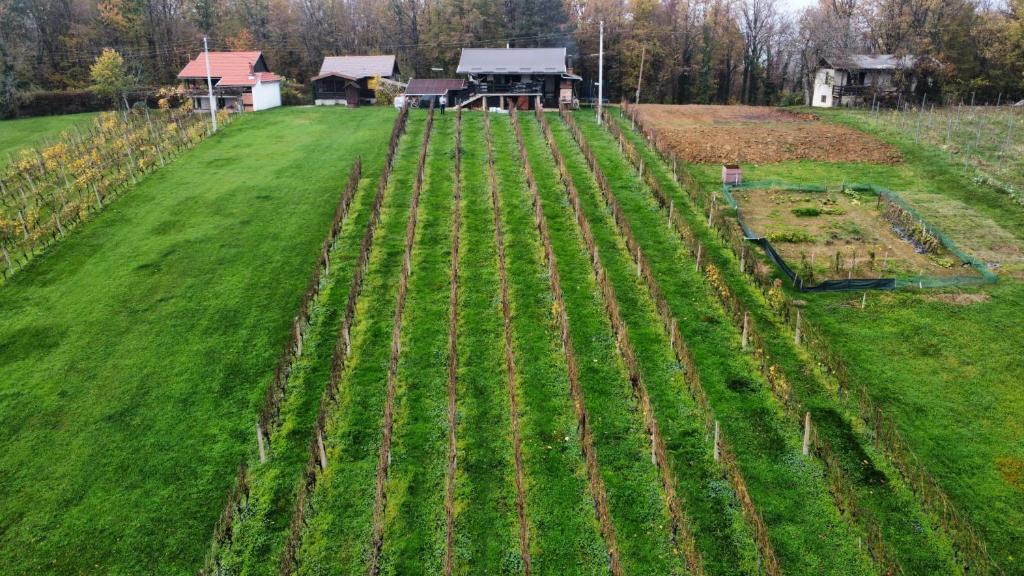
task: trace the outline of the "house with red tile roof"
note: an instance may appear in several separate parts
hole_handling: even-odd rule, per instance
[[[227,109],[231,111],[257,111],[281,106],[281,77],[269,71],[263,54],[259,51],[238,51],[236,52],[209,52],[209,75],[212,81],[217,109]],[[195,109],[209,110],[210,106],[207,81],[207,53],[201,53],[181,70],[178,77],[191,92]]]

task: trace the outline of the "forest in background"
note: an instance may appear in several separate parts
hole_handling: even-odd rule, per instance
[[[786,104],[804,103],[819,58],[860,51],[922,56],[920,90],[935,99],[976,97],[980,103],[1024,97],[1024,0],[824,0],[795,14],[778,0],[99,0],[0,0],[0,116],[14,114],[22,104],[42,92],[83,90],[89,86],[89,66],[105,47],[120,51],[140,94],[174,83],[177,71],[202,50],[202,37],[208,36],[212,50],[263,49],[272,70],[300,85],[316,74],[324,55],[397,53],[403,77],[454,77],[461,47],[501,47],[568,46],[573,69],[585,78],[580,96],[590,96],[596,79],[599,21],[605,22],[605,94],[613,100],[635,96],[642,58],[644,62],[643,102]]]

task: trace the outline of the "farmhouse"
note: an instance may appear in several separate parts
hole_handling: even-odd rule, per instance
[[[177,76],[189,90],[195,109],[209,110],[210,106],[207,82],[207,55],[209,62],[209,74],[213,84],[213,92],[217,108],[235,111],[257,111],[281,106],[280,84],[281,77],[269,71],[263,54],[259,51],[243,51],[241,52],[211,52],[201,54],[186,65]]]
[[[466,95],[466,81],[461,79],[411,79],[405,91],[405,96],[410,103],[418,103],[422,105],[438,99],[442,96],[446,97],[448,105],[456,106]]]
[[[377,83],[381,81],[398,83],[400,72],[395,55],[379,55],[369,56],[329,56],[324,58],[318,75],[312,78],[314,89],[314,99],[316,105],[339,105],[357,106],[361,103],[375,103],[377,98]]]
[[[912,56],[898,57],[891,54],[855,54],[844,56],[821,59],[816,73],[812,103],[816,107],[832,107],[844,105],[849,106],[877,100],[890,100],[898,97],[901,93],[912,92],[916,85],[916,76],[913,69],[917,59]]]
[[[566,64],[566,48],[463,48],[457,70],[458,74],[467,76],[470,97],[460,105],[470,106],[477,102],[482,106],[498,105],[503,108],[514,103],[521,108],[529,106],[534,98],[540,96],[545,107],[557,107],[562,104],[571,105],[575,102],[575,86],[582,78],[573,74]]]

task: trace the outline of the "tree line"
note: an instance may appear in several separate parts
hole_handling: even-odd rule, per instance
[[[789,10],[780,0],[0,0],[0,113],[9,113],[35,92],[84,89],[89,83],[89,67],[106,47],[121,53],[130,76],[143,91],[174,83],[179,68],[202,50],[202,36],[210,37],[211,50],[263,49],[273,70],[300,84],[315,74],[324,55],[396,53],[404,77],[454,77],[461,47],[568,46],[572,68],[585,78],[580,95],[593,96],[598,64],[599,22],[605,22],[605,93],[614,99],[635,97],[643,62],[642,101],[672,103],[806,103],[819,58],[850,53],[890,53],[919,56],[925,82],[920,86],[934,96],[973,97],[988,101],[1024,95],[1024,0],[824,0],[800,11]]]

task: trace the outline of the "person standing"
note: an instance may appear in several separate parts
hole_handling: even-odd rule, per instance
[[[441,116],[445,114],[445,109],[447,105],[447,99],[445,95],[441,95],[438,100],[440,109]]]

